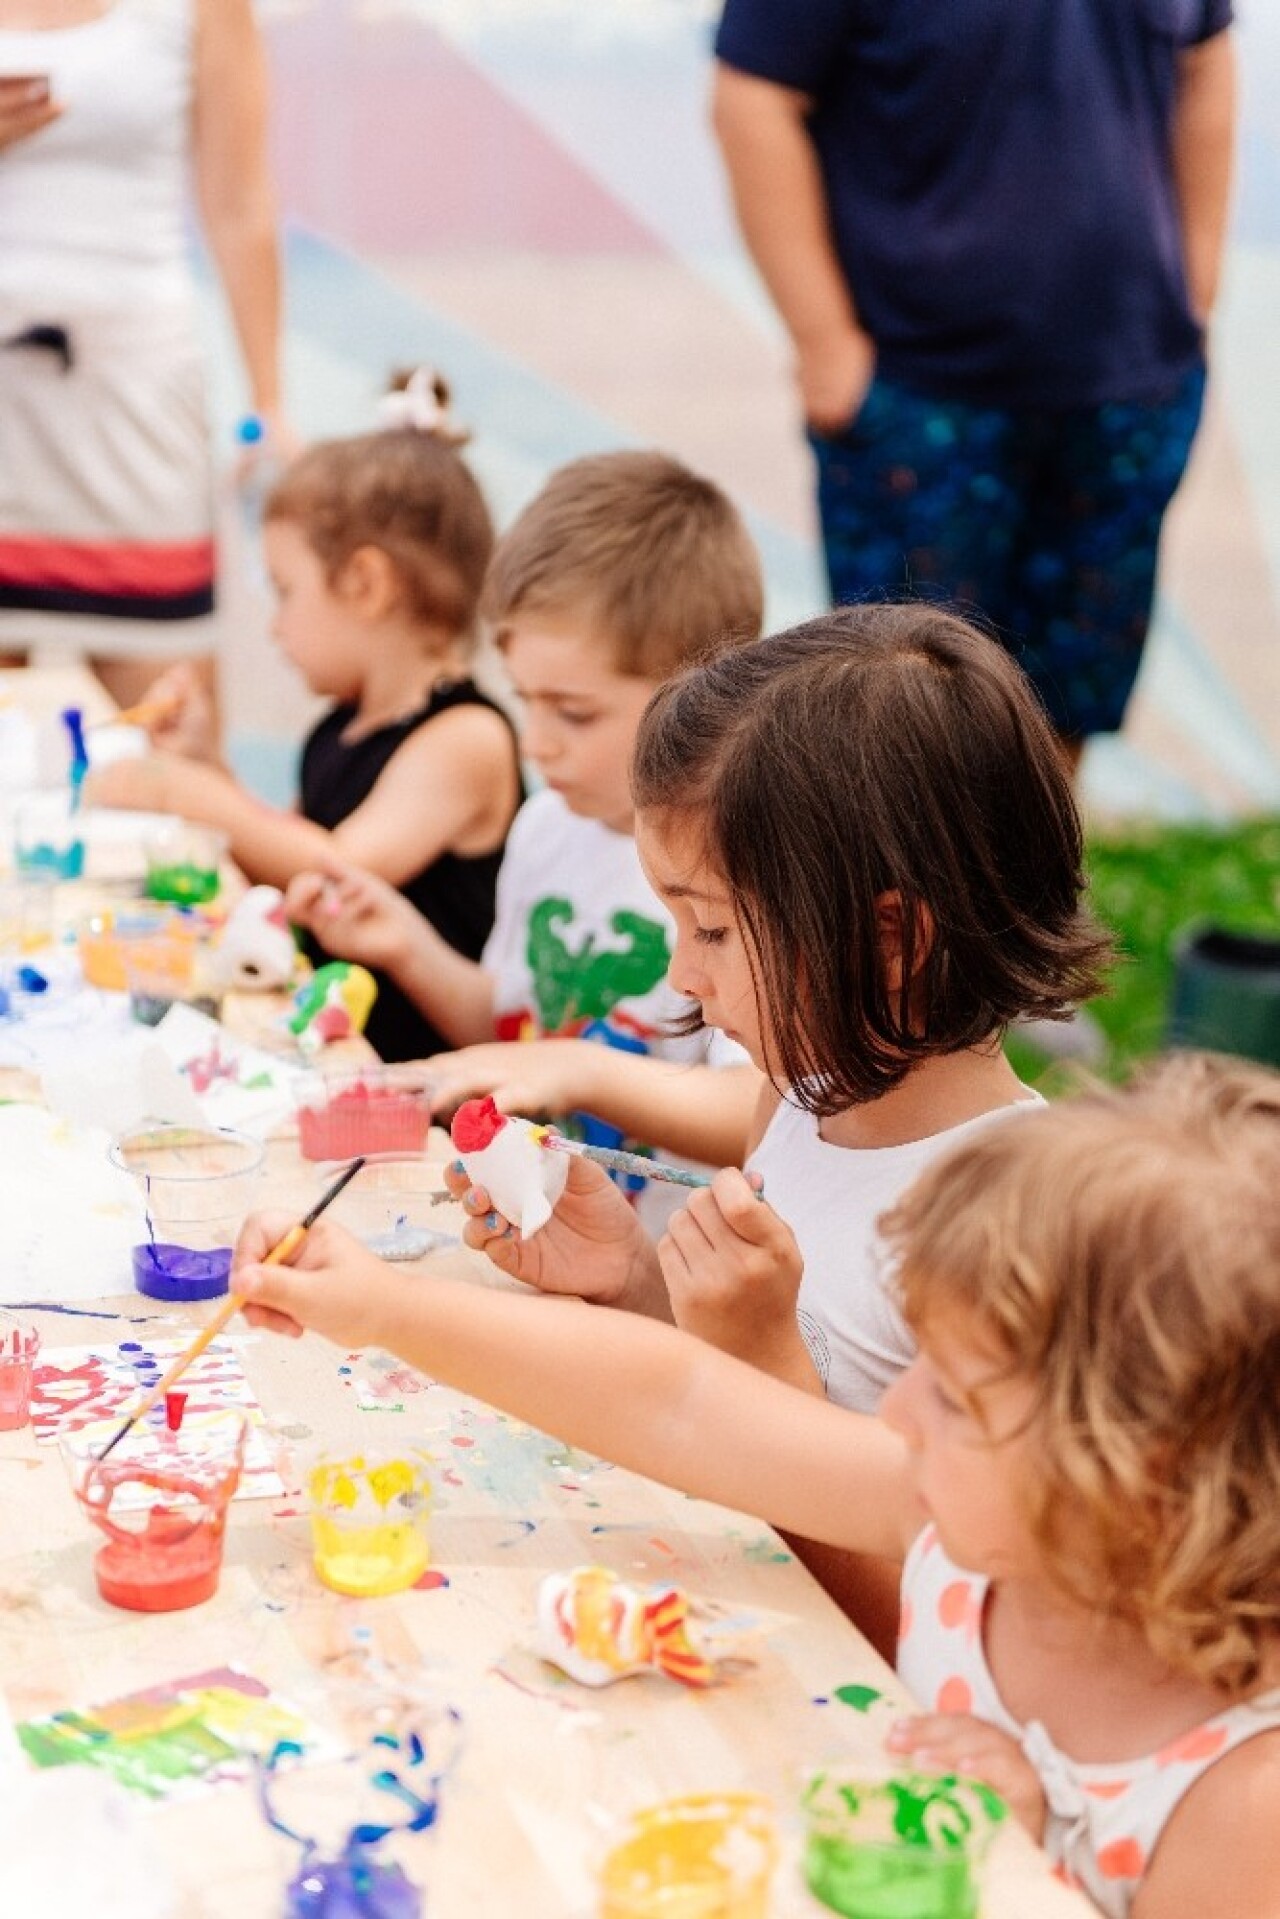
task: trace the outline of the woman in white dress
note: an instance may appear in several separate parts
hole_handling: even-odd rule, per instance
[[[165,665],[182,657],[212,668],[215,563],[211,463],[186,224],[190,187],[238,337],[252,410],[263,422],[266,443],[286,444],[279,384],[280,275],[276,212],[266,153],[266,64],[250,0],[0,0],[0,653],[55,641],[83,651],[118,702],[129,705]]]

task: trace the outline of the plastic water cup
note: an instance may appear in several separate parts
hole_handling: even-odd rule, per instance
[[[430,1559],[429,1525],[431,1492],[428,1456],[408,1445],[341,1456],[322,1455],[308,1473],[307,1488],[316,1572],[323,1584],[338,1592],[359,1597],[383,1596],[410,1588],[428,1568]]]
[[[7,1313],[0,1313],[0,1431],[19,1430],[29,1423],[34,1371],[40,1347],[40,1333],[34,1325]]]
[[[63,1454],[71,1462],[76,1496],[84,1513],[107,1539],[94,1558],[98,1590],[109,1603],[133,1611],[162,1612],[188,1609],[212,1597],[219,1584],[227,1510],[242,1470],[247,1424],[243,1414],[227,1411],[184,1421],[178,1433],[139,1424],[104,1459]]]
[[[111,1161],[134,1178],[146,1208],[150,1231],[133,1249],[133,1271],[138,1289],[149,1296],[170,1301],[190,1301],[216,1297],[228,1290],[232,1249],[241,1224],[253,1205],[264,1152],[261,1142],[234,1131],[167,1126],[142,1130],[117,1138],[110,1150]]]
[[[631,1819],[624,1835],[605,1857],[600,1874],[600,1919],[767,1919],[770,1886],[778,1851],[773,1815],[767,1799],[751,1793],[733,1792],[685,1796],[638,1812]]]
[[[979,1874],[988,1846],[1007,1813],[998,1796],[981,1783],[952,1776],[905,1773],[872,1777],[833,1769],[811,1775],[801,1800],[805,1823],[804,1876],[810,1890],[823,1905],[847,1919],[975,1919],[979,1911]]]
[[[203,906],[216,897],[220,886],[220,868],[227,851],[227,835],[209,826],[175,819],[147,837],[144,847],[147,868],[146,893],[151,899],[181,906]]]
[[[84,844],[79,813],[74,810],[69,790],[61,788],[26,795],[15,805],[13,854],[15,871],[21,878],[61,881],[81,878],[84,868]]]

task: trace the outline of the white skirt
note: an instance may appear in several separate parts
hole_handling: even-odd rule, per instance
[[[0,650],[67,645],[98,656],[160,658],[205,653],[213,648],[215,560],[211,460],[204,402],[203,366],[190,302],[155,302],[130,313],[37,311],[0,297]]]

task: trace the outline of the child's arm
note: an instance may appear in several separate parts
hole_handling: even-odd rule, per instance
[[[330,834],[296,814],[272,807],[252,796],[223,768],[158,752],[146,758],[119,761],[90,774],[85,787],[85,799],[92,805],[172,813],[225,832],[231,857],[251,881],[284,886],[297,871],[322,859],[330,847]]]
[[[379,1345],[463,1392],[471,1393],[567,1441],[693,1494],[751,1512],[800,1532],[873,1554],[902,1554],[916,1525],[907,1449],[885,1425],[798,1393],[669,1326],[573,1301],[521,1298],[461,1283],[422,1288],[377,1259],[328,1220],[316,1223],[292,1267],[257,1264],[290,1223],[279,1213],[248,1220],[238,1243],[233,1288],[247,1296],[250,1322],[290,1333],[307,1326],[348,1347]]]
[[[486,968],[456,951],[401,893],[377,876],[350,869],[326,856],[317,871],[300,874],[286,889],[285,908],[289,919],[312,933],[328,952],[386,973],[453,1044],[462,1047],[494,1035],[494,983]]]
[[[675,1155],[713,1165],[741,1165],[761,1077],[751,1065],[716,1066],[656,1059],[576,1038],[552,1038],[522,1042],[498,1042],[433,1057],[430,1063],[436,1109],[446,1115],[465,1099],[491,1094],[502,1111],[536,1117],[586,1111],[622,1130],[627,1137],[645,1141]]]
[[[92,775],[86,793],[93,804],[173,812],[219,829],[227,835],[232,859],[252,881],[285,887],[298,873],[335,857],[364,865],[397,886],[449,850],[476,840],[489,851],[499,842],[519,800],[515,770],[504,722],[486,709],[463,709],[446,714],[408,739],[394,754],[362,805],[331,832],[296,813],[269,807],[251,795],[226,770],[164,754],[118,763]]]

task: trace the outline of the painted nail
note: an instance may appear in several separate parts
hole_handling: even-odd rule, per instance
[[[465,1173],[465,1168],[461,1159],[454,1159],[447,1170],[455,1176],[463,1176]]]
[[[496,1230],[498,1223],[498,1216],[496,1211],[491,1211],[484,1216],[484,1225],[491,1230]]]

